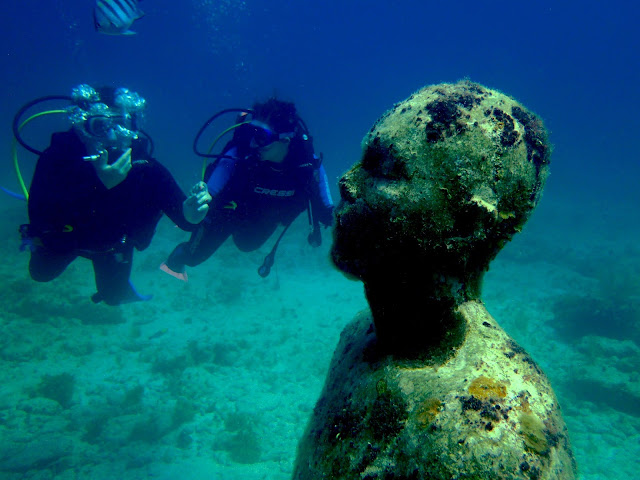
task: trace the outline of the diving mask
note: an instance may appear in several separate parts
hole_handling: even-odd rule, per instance
[[[133,138],[137,138],[137,134],[135,133],[138,129],[136,123],[136,117],[131,115],[103,114],[98,115],[93,115],[87,118],[84,123],[84,129],[90,136],[101,138],[109,138],[115,135],[124,135]]]
[[[250,147],[256,149],[263,148],[275,142],[288,138],[292,138],[295,134],[295,132],[276,133],[267,125],[261,122],[253,120],[248,125],[252,130]]]
[[[77,125],[79,131],[86,140],[90,143],[101,149],[105,148],[124,149],[128,148],[133,140],[138,138],[137,127],[137,117],[134,115],[118,113],[114,112],[103,104],[94,104],[89,111],[85,111],[82,116],[85,120]]]

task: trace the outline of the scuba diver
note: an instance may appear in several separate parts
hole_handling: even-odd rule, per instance
[[[77,256],[92,260],[97,291],[91,298],[96,303],[103,301],[110,306],[151,298],[137,293],[129,279],[132,267],[133,251],[147,249],[163,212],[181,229],[189,231],[206,216],[210,196],[203,181],[196,184],[187,197],[166,168],[153,158],[151,139],[139,128],[146,102],[140,95],[127,89],[106,87],[97,90],[88,85],[80,85],[74,89],[70,98],[72,104],[66,111],[72,127],[68,131],[54,133],[48,148],[41,153],[23,142],[16,127],[18,118],[26,109],[21,110],[14,121],[14,133],[18,141],[30,150],[40,154],[27,197],[30,224],[20,226],[24,247],[31,251],[29,270],[32,279],[39,282],[47,282],[58,277]],[[140,132],[148,138],[139,137]]]
[[[208,165],[203,175],[213,199],[207,216],[191,234],[189,241],[179,244],[161,266],[161,270],[183,281],[188,281],[185,265],[194,266],[206,261],[230,235],[238,249],[246,253],[260,248],[281,224],[285,226],[274,246],[258,270],[260,276],[267,277],[273,264],[277,247],[283,235],[299,214],[307,210],[312,230],[307,240],[313,247],[321,244],[320,224],[329,227],[333,222],[333,205],[324,168],[319,157],[314,154],[311,136],[292,103],[271,98],[263,103],[257,103],[250,109],[230,109],[220,112],[209,119],[198,133],[194,142],[194,152],[200,156],[216,158],[215,162]],[[201,134],[216,117],[229,112],[241,112],[235,124],[220,134],[208,152],[224,133],[233,130],[233,137],[218,155],[202,153],[197,146]]]

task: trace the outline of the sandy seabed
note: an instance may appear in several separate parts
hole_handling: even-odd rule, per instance
[[[0,243],[4,256],[0,297],[0,478],[9,480],[28,479],[286,479],[291,476],[296,447],[321,389],[332,353],[344,324],[366,306],[361,283],[345,279],[328,261],[329,235],[325,231],[323,247],[314,250],[306,244],[306,219],[300,218],[282,240],[272,274],[264,280],[256,272],[275,238],[257,252],[242,255],[229,241],[206,263],[190,270],[187,284],[161,273],[157,267],[186,235],[163,218],[150,249],[136,253],[132,278],[140,293],[154,293],[152,301],[116,307],[92,304],[89,297],[95,291],[90,262],[79,258],[61,277],[48,284],[35,284],[27,274],[28,253],[18,251],[17,225],[24,222],[24,206],[14,202],[3,208]],[[491,314],[537,360],[555,387],[569,428],[582,480],[636,478],[640,465],[640,254],[625,226],[613,233],[579,221],[567,226],[562,204],[535,214],[532,224],[498,256],[485,280],[484,299]]]

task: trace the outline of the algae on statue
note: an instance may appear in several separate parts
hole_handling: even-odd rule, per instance
[[[482,277],[501,248],[522,228],[538,202],[549,169],[550,147],[542,121],[509,96],[468,81],[425,87],[384,114],[363,139],[363,157],[340,181],[341,202],[337,209],[332,258],[338,269],[363,282],[371,311],[359,314],[343,331],[324,388],[298,450],[294,479],[380,479],[403,478],[439,480],[464,479],[575,479],[575,465],[564,420],[549,381],[531,357],[506,334],[486,310],[481,300]]]

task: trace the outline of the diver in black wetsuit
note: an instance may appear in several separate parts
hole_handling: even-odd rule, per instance
[[[139,95],[126,89],[102,89],[98,92],[86,84],[75,88],[72,96],[75,106],[68,112],[73,127],[70,131],[53,134],[50,146],[41,155],[37,163],[29,192],[28,209],[30,223],[21,227],[24,242],[31,250],[29,273],[34,280],[42,282],[50,281],[60,275],[73,260],[80,256],[90,259],[93,264],[97,292],[91,300],[112,305],[151,298],[137,294],[129,279],[134,249],[147,249],[163,212],[181,229],[189,231],[205,217],[211,198],[204,183],[196,184],[187,198],[169,172],[147,152],[148,141],[137,136],[138,126],[145,102]]]
[[[254,251],[264,244],[280,225],[286,226],[276,244],[258,271],[261,276],[267,276],[274,260],[275,251],[280,238],[299,214],[307,210],[313,229],[307,240],[313,247],[321,244],[320,225],[331,226],[333,222],[333,205],[324,168],[319,157],[314,154],[311,138],[293,103],[271,98],[265,102],[255,104],[244,119],[240,119],[233,138],[225,147],[217,162],[209,166],[205,178],[213,200],[207,217],[194,230],[189,241],[178,245],[160,268],[167,273],[183,281],[187,281],[185,265],[195,266],[209,258],[230,235],[240,251]]]

